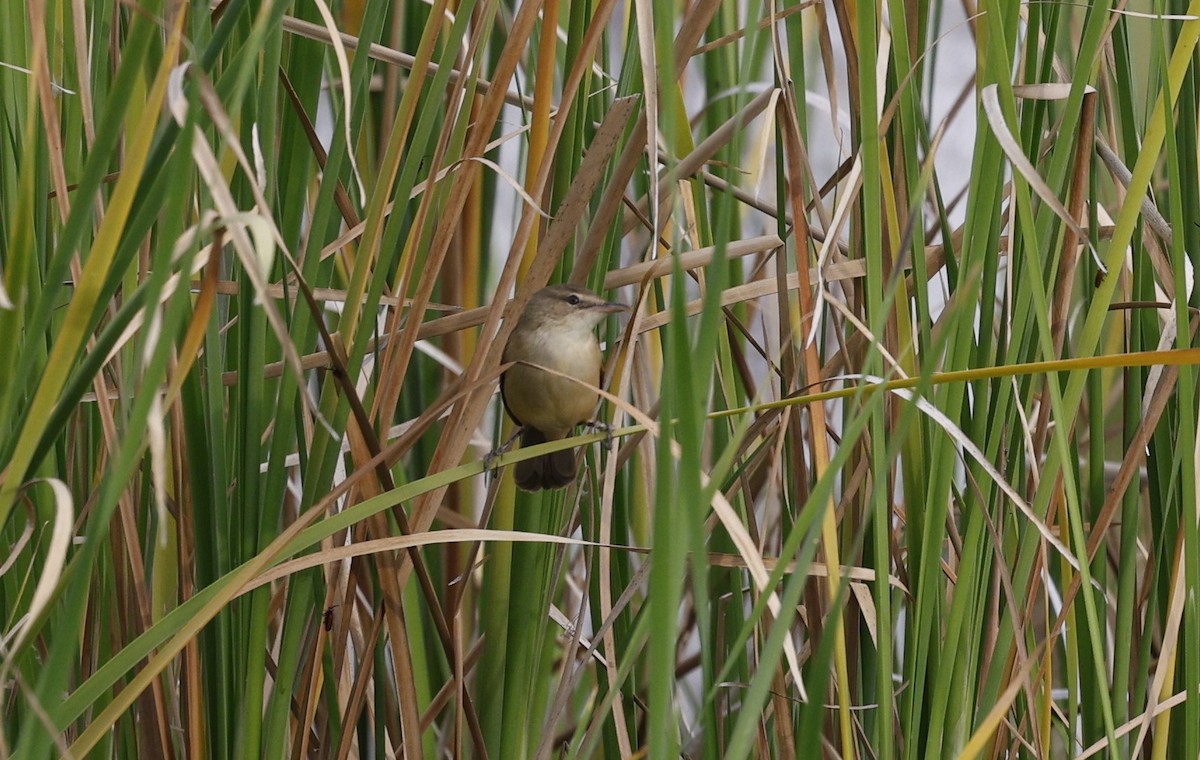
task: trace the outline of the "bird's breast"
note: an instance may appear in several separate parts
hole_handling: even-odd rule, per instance
[[[506,371],[503,386],[504,400],[511,413],[523,424],[540,429],[550,440],[566,436],[573,427],[591,419],[599,396],[594,390],[564,377],[544,371],[539,367],[546,367],[592,386],[598,385],[600,379],[601,353],[594,337],[589,333],[582,339],[577,335],[547,329],[532,337],[514,335],[505,350],[504,361],[529,363],[515,365]]]

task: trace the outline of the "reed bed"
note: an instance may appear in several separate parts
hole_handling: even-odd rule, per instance
[[[1198,758],[1200,745],[1200,539],[1196,292],[1200,4],[826,2],[393,0],[28,2],[0,7],[0,758],[680,758]],[[599,418],[612,424],[542,448],[583,447],[583,474],[571,488],[526,495],[508,473],[529,450],[496,451],[512,430],[495,396],[504,343],[529,295],[550,281],[579,283],[632,307],[600,330],[608,359]]]

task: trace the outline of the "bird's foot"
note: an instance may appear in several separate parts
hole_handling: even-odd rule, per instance
[[[604,445],[606,449],[611,448],[614,440],[613,430],[613,426],[605,422],[598,420],[593,420],[587,423],[587,427],[591,428],[594,432],[603,432],[605,436],[604,441]]]
[[[513,443],[521,433],[522,428],[518,427],[516,431],[503,443],[498,447],[491,450],[483,456],[483,469],[485,473],[490,473],[495,471],[498,467],[497,461],[503,453],[509,449]]]
[[[485,454],[482,461],[484,473],[490,474],[497,469],[497,461],[503,452],[498,449],[492,449]]]

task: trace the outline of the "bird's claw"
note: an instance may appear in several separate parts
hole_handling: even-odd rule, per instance
[[[611,448],[614,440],[613,426],[605,422],[597,420],[593,420],[587,424],[594,431],[604,433],[604,445],[606,449]]]
[[[482,461],[483,469],[484,473],[493,473],[498,467],[497,461],[501,455],[501,451],[496,449],[492,449],[485,454]]]
[[[499,466],[497,462],[501,455],[510,448],[513,443],[521,434],[523,428],[518,426],[511,436],[503,443],[499,447],[491,449],[483,458],[482,462],[484,472],[489,473],[494,472]]]

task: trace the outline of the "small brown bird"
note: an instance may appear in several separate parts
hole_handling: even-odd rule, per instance
[[[598,401],[598,393],[587,386],[599,386],[601,379],[602,355],[593,329],[609,315],[626,309],[623,305],[606,301],[586,289],[572,285],[555,285],[543,289],[534,294],[522,313],[506,344],[503,356],[504,363],[517,362],[502,375],[500,385],[503,402],[510,417],[521,427],[521,443],[523,447],[567,437],[575,426],[591,421]],[[569,449],[516,463],[514,473],[515,484],[527,491],[561,488],[574,481],[577,470],[575,451]],[[538,368],[545,367],[581,381],[586,386]]]

